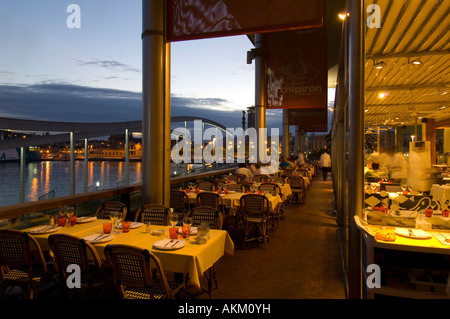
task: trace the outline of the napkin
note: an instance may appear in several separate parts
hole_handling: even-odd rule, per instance
[[[185,241],[181,240],[177,240],[171,241],[173,240],[166,238],[168,239],[164,239],[157,242],[156,241],[154,245],[156,248],[165,249],[176,249],[185,246]]]

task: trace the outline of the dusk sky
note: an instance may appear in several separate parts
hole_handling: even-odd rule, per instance
[[[56,121],[95,122],[132,121],[142,119],[142,41],[140,36],[142,31],[142,0],[79,0],[75,1],[51,0],[32,1],[28,0],[0,1],[0,39],[2,44],[0,52],[0,117]],[[237,127],[241,125],[242,111],[254,104],[254,64],[246,65],[246,52],[253,47],[247,36],[236,36],[171,43],[171,108],[172,116],[195,115],[213,119],[228,127]],[[74,11],[66,12],[72,3],[80,7],[80,27],[71,28],[67,21]],[[280,110],[267,111],[267,127],[281,127],[282,119]]]

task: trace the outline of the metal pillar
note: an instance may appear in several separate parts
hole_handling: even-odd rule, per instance
[[[350,214],[349,227],[349,269],[348,273],[349,287],[349,299],[358,299],[362,297],[361,290],[361,236],[353,219],[353,215],[362,216],[363,209],[364,195],[363,191],[364,179],[363,169],[364,163],[364,64],[365,57],[364,52],[364,25],[363,18],[364,16],[363,1],[359,0],[349,0],[350,23],[349,42],[349,129],[350,136],[349,153],[349,165],[352,169],[349,170],[349,207]]]
[[[282,127],[283,131],[282,148],[282,157],[289,157],[289,125],[288,110],[284,109],[283,110],[283,122]]]
[[[89,139],[85,138],[84,143],[84,168],[83,187],[83,191],[85,194],[88,190],[88,140]]]
[[[74,132],[70,132],[70,195],[74,195],[75,193],[75,165],[74,146]]]
[[[129,130],[127,129],[125,129],[125,185],[129,185],[129,145]]]
[[[20,150],[20,182],[19,199],[19,203],[24,203],[25,201],[25,169],[26,159],[26,155],[24,147],[21,147]]]
[[[263,154],[264,155],[266,151],[265,138],[265,134],[260,134],[262,129],[266,129],[266,120],[265,97],[265,60],[263,51],[264,45],[264,34],[255,34],[255,46],[256,50],[255,59],[255,127],[257,131],[258,141],[257,149],[259,156],[257,156],[259,162],[265,162]]]
[[[143,30],[142,37],[143,59],[143,108],[142,141],[143,150],[142,161],[143,165],[142,182],[142,196],[143,204],[150,203],[164,205],[165,203],[167,185],[170,185],[170,174],[168,175],[165,167],[170,165],[170,157],[167,159],[165,141],[166,125],[170,125],[170,120],[167,124],[167,112],[170,118],[170,105],[167,104],[167,99],[165,95],[165,77],[166,49],[164,42],[164,2],[157,0],[143,0]]]

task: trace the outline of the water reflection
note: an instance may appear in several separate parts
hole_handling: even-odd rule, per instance
[[[41,161],[43,162],[27,163],[25,170],[25,201],[34,201],[39,199],[39,197],[54,190],[57,197],[66,196],[70,194],[69,176],[70,172],[70,161]],[[126,174],[125,170],[126,166],[124,162],[111,162],[105,161],[99,162],[93,161],[88,163],[88,172],[87,177],[89,190],[105,189],[114,188],[120,185],[124,185]],[[0,207],[19,203],[19,182],[20,170],[19,163],[0,163]],[[83,193],[84,171],[84,161],[75,161],[75,194]],[[129,162],[130,184],[138,183],[141,179],[142,168],[141,162]]]

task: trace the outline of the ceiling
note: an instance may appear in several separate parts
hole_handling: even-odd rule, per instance
[[[435,119],[437,127],[450,125],[450,0],[366,0],[366,6],[373,4],[379,5],[381,22],[380,28],[366,28],[365,43],[366,60],[365,65],[365,121],[368,126],[387,125],[393,126],[412,125],[420,118]],[[380,69],[373,67],[377,63],[385,63],[384,67]],[[422,64],[411,63],[420,58]],[[380,98],[378,93],[384,93],[384,97]]]

